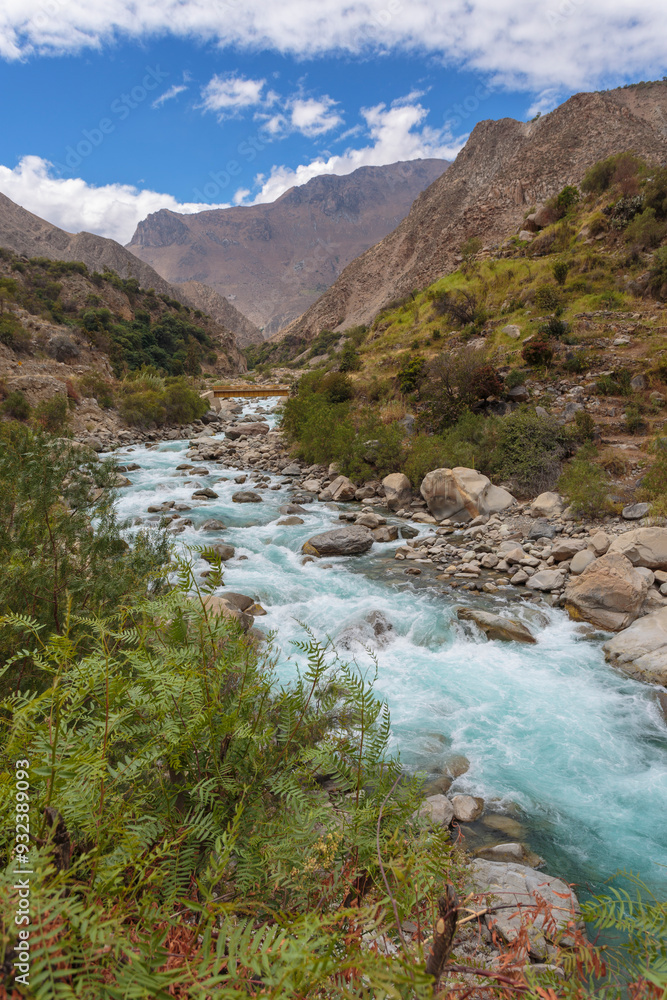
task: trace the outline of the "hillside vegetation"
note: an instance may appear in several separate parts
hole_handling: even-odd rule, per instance
[[[641,475],[656,453],[658,469],[665,460],[660,437],[667,394],[667,334],[663,302],[667,297],[667,169],[651,169],[630,152],[601,161],[587,172],[579,188],[569,186],[547,204],[528,212],[521,232],[492,247],[473,236],[460,247],[460,267],[423,290],[416,290],[377,315],[372,325],[338,333],[324,331],[292,361],[286,359],[298,349],[287,340],[250,349],[247,357],[261,372],[274,361],[286,362],[300,374],[297,394],[286,405],[285,424],[298,455],[308,462],[338,462],[344,472],[359,478],[374,478],[404,470],[416,486],[429,468],[467,464],[506,481],[521,496],[556,486],[565,461],[576,454],[580,477],[592,476],[616,503],[638,494],[659,498],[664,487],[658,470],[640,482]]]

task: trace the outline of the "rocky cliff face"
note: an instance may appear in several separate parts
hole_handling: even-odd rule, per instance
[[[558,192],[564,185],[578,183],[589,166],[608,155],[629,149],[657,163],[667,160],[667,84],[660,82],[600,93],[579,93],[546,116],[528,124],[510,119],[480,122],[452,165],[415,202],[409,214],[394,231],[353,261],[321,298],[284,332],[312,338],[324,329],[343,329],[370,321],[390,300],[427,285],[454,268],[461,242],[472,236],[481,237],[486,245],[504,238],[517,228],[531,207]]]
[[[297,317],[331,285],[349,262],[396,226],[403,219],[415,198],[446,169],[446,160],[417,160],[380,167],[363,167],[346,176],[321,176],[289,191],[272,204],[206,211],[193,215],[182,215],[164,210],[152,214],[139,225],[128,248],[172,283],[203,283],[231,299],[237,307],[267,334],[275,333]]]
[[[152,268],[115,241],[89,233],[70,234],[29,212],[0,193],[0,246],[27,257],[40,256],[55,260],[82,261],[93,271],[113,270],[122,278],[136,278],[140,285],[179,300],[185,304],[208,312],[233,340],[238,333],[241,345],[262,339],[259,331],[222,296],[216,293],[205,294],[209,308],[204,305],[198,289],[192,288],[192,298],[184,287],[172,285]],[[227,347],[240,359],[237,343],[230,341]]]

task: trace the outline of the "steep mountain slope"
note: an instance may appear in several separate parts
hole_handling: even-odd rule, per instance
[[[364,250],[394,228],[406,214],[415,198],[447,168],[447,161],[432,159],[397,163],[380,167],[363,167],[346,176],[321,176],[288,191],[272,204],[206,211],[190,216],[163,210],[152,214],[139,225],[128,248],[171,282],[202,282],[232,299],[239,309],[268,334],[274,333],[301,314],[338,276],[344,267]]]
[[[180,286],[174,287],[152,268],[113,240],[85,232],[72,235],[22,208],[0,192],[0,246],[26,257],[46,257],[53,260],[84,262],[92,271],[112,270],[122,278],[135,278],[144,289],[154,288],[156,292],[167,295],[195,308],[202,308],[199,291],[194,288],[191,296]],[[226,300],[216,293],[210,296],[206,292],[209,306],[206,310],[219,323],[235,336],[238,332],[244,345],[253,336],[258,340],[262,339],[259,331]]]
[[[506,119],[479,123],[451,167],[417,199],[406,219],[390,234],[353,261],[323,296],[282,334],[312,340],[322,329],[342,329],[369,322],[389,301],[428,284],[453,269],[462,242],[472,236],[481,237],[485,244],[493,244],[517,229],[530,208],[558,192],[564,185],[577,183],[590,165],[608,155],[630,149],[656,163],[667,160],[667,83],[659,82],[599,93],[579,93],[547,115],[529,123]]]

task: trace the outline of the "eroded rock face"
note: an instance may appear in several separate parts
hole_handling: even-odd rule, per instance
[[[410,481],[407,476],[401,473],[395,473],[387,476],[382,480],[382,486],[384,487],[386,503],[390,510],[398,510],[410,502],[412,494],[412,490]]]
[[[606,658],[615,666],[642,681],[667,686],[667,608],[663,608],[635,621],[603,646]]]
[[[548,958],[548,945],[558,942],[567,945],[575,943],[572,934],[567,928],[569,924],[581,925],[581,915],[577,898],[568,885],[559,879],[538,872],[527,866],[515,863],[503,863],[479,859],[475,859],[471,866],[473,881],[478,892],[491,893],[500,903],[500,908],[486,915],[487,926],[495,928],[505,941],[512,942],[520,932],[523,921],[528,917],[528,933],[531,955],[541,959]],[[529,910],[542,904],[542,912],[532,918]],[[549,920],[544,913],[545,901],[551,911]]]
[[[420,491],[427,504],[432,515],[438,520],[453,518],[462,521],[470,520],[482,514],[490,515],[505,510],[515,502],[514,497],[507,491],[492,484],[489,479],[475,470],[463,467],[458,467],[453,469],[438,469],[428,473],[422,482]]]
[[[521,623],[516,620],[475,609],[461,607],[457,609],[457,617],[461,620],[474,621],[486,635],[488,639],[496,639],[508,641],[515,641],[534,644],[536,640],[529,630]]]
[[[312,537],[303,544],[302,549],[303,554],[318,556],[341,556],[361,554],[369,550],[373,543],[373,536],[370,530],[364,526],[352,525],[347,527],[331,530]]]
[[[634,568],[626,556],[610,552],[591,563],[577,578],[571,578],[564,594],[565,607],[573,619],[587,621],[602,629],[616,631],[627,628],[639,615],[649,587],[648,580]]]
[[[616,538],[609,546],[608,554],[620,554],[624,556],[635,566],[642,566],[653,570],[658,569],[667,569],[667,528],[659,527],[642,527],[625,532]]]

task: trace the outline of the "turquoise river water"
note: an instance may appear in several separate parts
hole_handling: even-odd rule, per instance
[[[300,663],[291,640],[304,637],[300,622],[307,622],[318,636],[342,640],[362,668],[375,669],[364,647],[374,639],[364,617],[379,610],[394,626],[376,649],[379,664],[376,691],[391,707],[393,742],[406,767],[435,773],[447,754],[464,754],[470,762],[469,771],[457,779],[452,790],[484,796],[494,810],[519,819],[527,830],[529,846],[546,860],[546,871],[577,883],[585,895],[621,869],[638,874],[656,893],[667,891],[667,728],[651,689],[606,666],[600,642],[583,639],[563,611],[546,608],[549,625],[538,629],[536,646],[472,639],[457,623],[454,608],[465,601],[466,593],[448,594],[403,573],[405,564],[392,559],[398,542],[374,545],[368,555],[302,563],[301,546],[309,536],[339,524],[336,510],[318,502],[308,505],[303,525],[278,526],[278,507],[291,498],[287,488],[263,492],[262,504],[236,504],[231,493],[254,485],[217,481],[249,470],[220,468],[208,462],[209,477],[196,477],[197,486],[212,486],[220,498],[203,502],[184,515],[197,523],[218,516],[229,528],[217,538],[236,546],[236,556],[225,564],[225,587],[255,597],[269,613],[256,624],[277,634],[278,676],[288,681]],[[120,491],[118,511],[125,518],[146,517],[146,506],[167,500],[188,501],[196,487],[175,468],[187,458],[188,442],[182,440],[147,449],[140,445],[114,453],[118,463],[137,462],[142,469],[129,473],[133,485]],[[178,546],[201,545],[205,538],[193,527],[174,537]],[[511,611],[536,632],[530,606],[515,602]],[[484,606],[499,613],[507,608],[507,598],[489,597]]]

